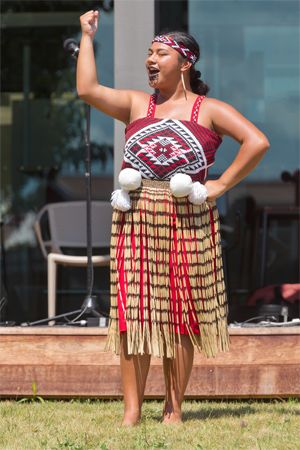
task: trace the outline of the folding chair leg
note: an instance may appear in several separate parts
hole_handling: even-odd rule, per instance
[[[51,317],[55,315],[56,311],[56,285],[57,269],[57,265],[55,259],[52,254],[49,254],[48,257],[48,317]],[[52,320],[47,323],[51,326],[55,324],[55,320]]]

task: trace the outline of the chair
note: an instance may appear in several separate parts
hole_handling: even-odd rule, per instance
[[[42,252],[47,261],[48,269],[48,316],[51,317],[55,315],[56,311],[56,289],[57,267],[59,264],[67,266],[82,267],[87,265],[87,256],[81,256],[66,254],[64,249],[86,249],[87,245],[86,228],[86,201],[73,201],[48,204],[43,207],[38,213],[34,225],[35,232]],[[112,208],[110,202],[104,201],[91,201],[92,248],[110,247],[112,216]],[[110,266],[110,254],[92,256],[93,265],[98,266]],[[48,325],[54,325],[55,321],[50,321]],[[48,229],[44,226],[47,222]]]

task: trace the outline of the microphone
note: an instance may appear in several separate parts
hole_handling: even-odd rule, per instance
[[[79,52],[79,48],[78,44],[75,39],[69,38],[64,41],[63,46],[65,51],[69,52],[74,59],[77,59]]]

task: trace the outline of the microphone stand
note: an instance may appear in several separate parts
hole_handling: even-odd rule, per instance
[[[81,308],[86,314],[90,313],[97,317],[101,316],[96,309],[97,305],[96,296],[92,294],[93,290],[94,274],[92,259],[92,234],[91,211],[91,164],[90,141],[90,115],[91,109],[89,104],[85,104],[85,116],[86,120],[85,141],[85,162],[86,198],[86,213],[87,235],[87,294]]]
[[[90,105],[85,104],[85,116],[86,124],[84,141],[85,139],[85,173],[86,195],[86,217],[87,239],[87,294],[82,305],[80,310],[78,310],[64,314],[59,315],[33,322],[25,322],[20,325],[23,326],[35,325],[50,321],[54,319],[80,313],[75,319],[67,322],[68,325],[75,324],[80,317],[90,314],[96,317],[96,321],[89,317],[87,321],[81,320],[77,323],[83,326],[86,324],[92,326],[106,326],[106,318],[102,321],[103,316],[97,311],[97,305],[96,296],[92,294],[93,290],[94,274],[92,258],[92,234],[91,211],[91,163],[90,140]],[[64,46],[65,50],[70,52],[73,58],[77,60],[79,52],[79,47],[75,40],[71,39],[64,40]]]

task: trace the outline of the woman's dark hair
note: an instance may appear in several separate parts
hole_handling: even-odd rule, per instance
[[[195,54],[197,58],[196,63],[200,58],[200,48],[197,42],[194,37],[187,33],[183,31],[173,31],[165,30],[157,34],[169,36],[173,39],[179,43],[183,44]],[[205,95],[209,92],[210,88],[208,85],[201,80],[201,72],[195,69],[193,64],[190,69],[190,84],[193,92],[201,95]],[[179,53],[179,57],[182,61],[185,58]]]

